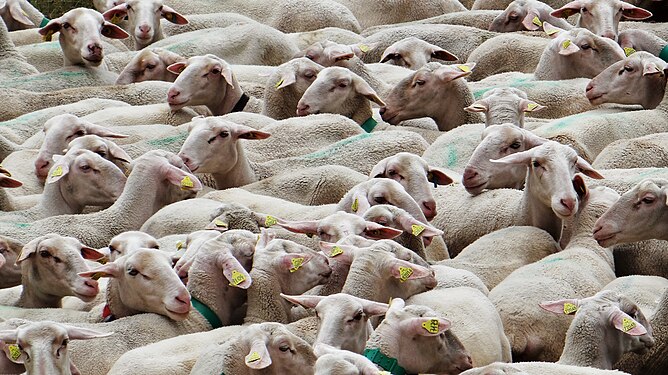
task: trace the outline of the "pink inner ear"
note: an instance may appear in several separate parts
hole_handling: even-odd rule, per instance
[[[250,276],[248,273],[238,261],[235,257],[230,254],[221,254],[219,256],[219,265],[223,272],[223,274],[233,286],[243,289],[247,289],[251,285],[252,281]]]
[[[635,336],[639,336],[647,334],[647,329],[641,324],[635,320],[630,316],[618,309],[614,312],[613,312],[610,318],[614,327],[619,330],[630,335]]]
[[[307,308],[315,308],[317,304],[325,298],[324,296],[306,295],[295,296],[291,296],[285,295],[281,293],[281,296],[285,299],[295,304],[300,305]]]
[[[433,271],[425,267],[408,262],[403,260],[397,259],[393,259],[389,264],[391,271],[392,276],[399,279],[404,278],[407,280],[412,280],[424,278],[433,275]],[[411,272],[402,274],[402,269],[405,269],[410,268]]]
[[[119,27],[107,21],[105,21],[103,26],[101,30],[102,35],[108,38],[117,39],[121,39],[128,38],[129,34]]]
[[[574,314],[577,309],[578,303],[579,303],[577,299],[566,299],[562,300],[543,302],[538,305],[545,310],[557,314],[567,314],[569,315]]]
[[[272,364],[271,358],[266,346],[265,342],[262,340],[255,340],[252,344],[249,353],[246,355],[245,360],[246,365],[250,368],[258,370],[264,369]]]
[[[394,228],[382,226],[382,225],[372,222],[367,222],[367,225],[365,229],[362,234],[363,235],[368,238],[375,239],[391,239],[401,235],[403,231]]]
[[[105,254],[103,254],[99,252],[95,249],[89,247],[83,246],[81,250],[81,254],[84,259],[93,260],[97,260],[101,259],[105,257]]]
[[[11,188],[16,188],[22,186],[22,182],[13,178],[2,175],[0,175],[0,187]]]
[[[623,17],[634,20],[642,20],[651,17],[653,14],[645,9],[637,7],[627,3],[623,2],[622,8],[623,12]]]
[[[314,220],[310,221],[281,221],[276,223],[281,227],[290,231],[298,233],[309,234],[317,234],[318,232],[319,221]]]
[[[522,24],[527,30],[534,31],[539,30],[540,26],[534,23],[534,18],[538,17],[540,20],[539,13],[534,9],[530,9],[525,17],[522,22]]]
[[[167,67],[167,70],[175,74],[179,75],[184,68],[185,70],[186,64],[187,63],[182,62],[178,62],[173,64],[172,64]]]

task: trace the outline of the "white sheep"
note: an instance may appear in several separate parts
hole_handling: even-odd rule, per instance
[[[662,168],[667,164],[663,161],[663,156],[665,152],[666,139],[668,133],[660,132],[662,133],[653,133],[640,137],[628,139],[621,139],[610,143],[597,155],[592,165],[601,169],[616,169],[649,168],[655,167]]]
[[[145,48],[140,51],[131,59],[120,73],[116,82],[117,85],[154,80],[172,82],[176,79],[175,75],[167,70],[167,67],[175,63],[185,61],[185,58],[177,54],[162,48]]]
[[[268,78],[264,93],[264,105],[262,114],[275,119],[280,120],[296,116],[297,104],[305,91],[315,79],[317,75],[323,68],[322,66],[308,58],[296,58],[278,66]]]
[[[339,0],[339,2],[348,7],[360,22],[362,29],[377,25],[383,25],[401,23],[428,18],[442,14],[467,10],[460,2],[456,0],[404,1],[400,3],[400,9],[380,1],[359,2],[350,0]]]
[[[0,27],[0,46],[2,46],[2,53],[0,53],[0,77],[16,76],[29,75],[38,73],[37,69],[26,61],[25,57],[19,53],[10,37],[6,25],[3,23]]]
[[[136,50],[140,50],[153,43],[164,38],[164,33],[160,23],[161,17],[175,24],[187,24],[188,20],[169,6],[165,5],[162,0],[153,0],[149,1],[141,0],[125,0],[125,2],[117,5],[105,11],[103,15],[106,20],[114,23],[118,23],[126,17],[129,19],[125,25],[131,33],[130,34],[134,40]]]
[[[0,8],[0,16],[3,20],[9,31],[22,30],[37,27],[41,27],[43,23],[48,22],[48,20],[40,11],[27,1],[23,0],[5,0]]]
[[[463,109],[470,112],[481,112],[485,114],[485,127],[507,123],[516,125],[524,129],[525,114],[536,112],[546,107],[526,98],[527,94],[518,88],[510,87],[504,88],[494,88],[485,92],[482,97],[469,106]]]
[[[4,263],[0,267],[0,289],[3,289],[16,286],[21,284],[21,266],[16,264],[16,260],[20,254],[23,247],[23,244],[16,241],[8,237],[0,236],[0,262]]]
[[[532,31],[539,30],[544,20],[551,24],[563,29],[569,29],[573,27],[566,21],[551,15],[554,9],[543,2],[535,0],[516,0],[511,2],[503,12],[493,20],[489,27],[489,31],[505,32],[509,32],[527,30]]]
[[[319,357],[314,366],[315,375],[329,375],[333,374],[340,375],[379,375],[383,373],[367,358],[359,354],[350,351],[337,349],[329,345],[320,343],[314,346],[314,353]]]
[[[602,290],[610,290],[624,295],[633,301],[640,309],[645,317],[651,321],[656,312],[660,307],[659,303],[662,297],[668,288],[668,279],[659,276],[637,275],[632,275],[617,278],[605,286]]]
[[[454,61],[458,60],[457,56],[437,46],[414,37],[409,37],[396,42],[384,50],[380,62],[394,65],[403,66],[413,70],[416,70],[429,62],[433,59],[448,61]]]
[[[628,373],[614,370],[604,370],[587,367],[563,365],[550,362],[521,362],[517,363],[496,363],[486,366],[469,370],[461,373],[464,375],[484,375],[498,373],[509,373],[523,375],[558,375],[567,373],[570,375],[629,375]]]
[[[642,20],[651,17],[652,13],[648,11],[621,0],[605,0],[601,1],[585,0],[574,0],[552,12],[551,15],[557,17],[566,18],[579,13],[577,20],[576,26],[586,28],[598,35],[615,40],[617,39],[619,22],[621,18],[633,20]]]

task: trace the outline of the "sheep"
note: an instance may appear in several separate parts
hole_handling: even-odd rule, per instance
[[[298,58],[289,61],[281,65],[267,78],[267,82],[264,93],[264,100],[265,104],[263,108],[262,114],[277,120],[282,120],[287,118],[296,116],[297,103],[303,94],[323,68],[322,66],[308,58]]]
[[[458,337],[462,344],[469,352],[473,366],[482,366],[498,361],[511,362],[510,344],[503,331],[503,326],[499,314],[489,299],[477,289],[469,287],[455,287],[453,288],[441,288],[414,295],[406,300],[407,304],[421,305],[430,307],[442,316],[446,316],[451,323],[450,331]]]
[[[524,119],[527,112],[531,113],[545,108],[545,107],[531,100],[527,100],[527,94],[519,89],[511,87],[505,88],[494,88],[485,92],[480,99],[464,109],[470,112],[481,112],[485,114],[485,127],[507,123],[514,124],[524,129]]]
[[[97,10],[102,13],[111,8],[123,2],[125,0],[93,0],[93,7]]]
[[[289,373],[298,368],[306,374],[312,374],[316,358],[309,344],[294,334],[282,324],[276,323],[252,324],[234,338],[225,343],[213,346],[203,353],[192,368],[192,374],[208,374],[219,373],[249,375],[259,372],[274,375]]]
[[[621,139],[613,142],[606,146],[597,156],[592,164],[597,168],[606,169],[619,169],[638,168],[665,167],[665,145],[667,133],[655,133],[641,137],[629,139]]]
[[[545,21],[562,29],[568,30],[573,27],[566,21],[551,15],[554,10],[552,7],[540,1],[534,0],[516,0],[511,2],[505,10],[498,16],[494,20],[489,27],[489,31],[504,32],[509,32],[526,30],[533,31],[537,30],[542,26],[542,22]]]
[[[214,13],[194,14],[188,14],[188,24],[177,24],[165,19],[161,19],[160,22],[163,30],[166,35],[171,36],[197,30],[212,28],[223,28],[234,24],[249,23],[259,23],[256,21],[239,13],[225,12],[218,12]]]
[[[240,88],[228,63],[215,55],[193,56],[185,62],[176,63],[169,66],[167,70],[179,76],[173,83],[168,92],[167,98],[171,110],[176,111],[187,105],[206,105],[214,116],[221,115],[231,112],[237,112],[245,109],[250,99]],[[251,106],[258,104],[251,102]]]
[[[340,293],[327,296],[312,296],[306,295],[298,296],[280,295],[285,299],[295,304],[314,309],[318,320],[318,334],[313,346],[323,343],[339,349],[347,350],[361,354],[368,338],[373,330],[369,318],[378,315],[384,315],[389,307],[387,304],[375,302],[359,298],[347,294]]]
[[[314,367],[315,375],[341,374],[360,375],[362,374],[377,375],[383,374],[367,357],[345,350],[336,349],[326,344],[318,344],[314,346],[314,352],[318,357]]]
[[[396,42],[384,50],[380,62],[406,67],[412,70],[416,70],[428,63],[433,59],[437,59],[445,61],[454,61],[458,60],[457,56],[437,46],[414,37],[409,37]]]
[[[606,285],[602,290],[610,290],[619,294],[623,294],[637,304],[645,317],[651,321],[659,307],[659,303],[663,294],[668,290],[668,280],[662,277],[656,276],[633,275],[629,276],[619,277]]]
[[[444,231],[444,238],[450,252],[455,254],[484,234],[512,225],[531,225],[546,230],[557,241],[561,238],[562,220],[575,214],[579,205],[578,201],[585,196],[584,181],[581,176],[575,175],[578,171],[595,178],[603,177],[570,148],[553,141],[549,141],[532,149],[498,159],[500,163],[523,164],[529,166],[524,193],[512,189],[492,190],[473,197],[480,202],[481,206],[475,205],[471,198],[462,196],[463,188],[456,186],[436,192],[435,196],[438,203],[448,207],[448,211],[442,212],[433,219],[432,225]],[[491,213],[489,209],[490,205],[499,207]],[[487,215],[492,215],[495,220],[489,220]],[[548,180],[553,180],[546,186]],[[475,217],[475,224],[471,221]]]
[[[550,40],[542,37],[522,34],[523,33],[504,33],[486,40],[471,52],[466,62],[476,63],[476,68],[468,79],[471,81],[479,81],[487,77],[507,72],[512,72],[533,73],[538,65],[543,51],[550,42]]]
[[[16,264],[16,260],[20,254],[23,247],[23,244],[16,241],[11,238],[4,236],[0,236],[0,256],[1,260],[4,264],[0,266],[0,289],[10,288],[21,284],[21,266]]]
[[[407,373],[433,373],[456,374],[466,370],[472,367],[470,355],[455,334],[450,330],[451,322],[440,314],[428,307],[417,305],[406,305],[401,298],[396,298],[392,301],[384,319],[372,334],[367,343],[364,355],[376,364],[380,365],[385,370],[393,372],[401,368]],[[400,345],[409,338],[412,345]],[[381,358],[392,358],[396,360],[395,364],[386,360]]]
[[[128,34],[117,26],[105,21],[99,12],[84,8],[77,8],[67,12],[58,18],[50,20],[45,26],[39,29],[39,33],[44,36],[45,40],[50,41],[53,33],[59,32],[59,42],[63,51],[64,61],[64,66],[81,65],[92,68],[102,67],[104,52],[101,45],[101,36],[118,39],[128,38]]]
[[[520,189],[524,187],[527,167],[522,165],[510,164],[498,165],[492,161],[517,152],[525,151],[543,144],[549,140],[534,135],[531,131],[510,124],[488,126],[482,133],[482,140],[474,150],[464,170],[462,182],[465,189],[472,195],[478,195],[485,189],[510,188]]]
[[[647,31],[638,29],[628,29],[619,33],[618,42],[625,52],[629,53],[635,51],[645,51],[650,53],[655,56],[663,56],[666,60],[665,51],[666,41],[660,37]]]
[[[486,287],[491,290],[515,270],[525,265],[536,262],[545,257],[561,250],[559,244],[546,232],[539,228],[524,226],[513,226],[495,231],[481,237],[466,247],[458,254],[451,254],[453,258],[436,263],[438,264],[470,271],[480,278]],[[523,244],[521,247],[516,244]]]
[[[116,85],[120,85],[151,80],[173,82],[177,76],[167,70],[168,66],[178,62],[182,62],[187,59],[177,54],[162,48],[145,48],[138,52],[128,63],[120,73],[116,81]]]
[[[184,167],[183,163],[176,155],[162,151],[152,151],[135,160],[123,193],[113,205],[105,210],[90,214],[68,215],[62,215],[39,220],[29,224],[16,224],[2,223],[3,233],[20,240],[26,240],[42,234],[54,232],[75,236],[91,246],[104,247],[112,237],[124,231],[138,229],[153,213],[166,204],[192,194],[202,188],[201,182],[193,175],[180,169]],[[185,189],[176,193],[168,189],[172,184]]]
[[[81,213],[86,206],[108,206],[114,203],[121,194],[125,185],[126,178],[123,172],[116,166],[95,153],[87,150],[76,150],[61,157],[57,157],[56,163],[51,170],[44,191],[39,200],[38,204],[27,210],[0,214],[0,219],[4,221],[28,222],[52,216]]]
[[[619,22],[622,17],[633,20],[642,20],[651,17],[652,13],[646,10],[620,0],[607,0],[603,1],[583,0],[574,0],[554,11],[550,14],[555,17],[567,18],[575,14],[580,13],[575,26],[586,28],[596,34],[616,41],[617,39]]]
[[[143,1],[137,0],[126,0],[125,2],[117,5],[105,11],[103,16],[108,22],[117,23],[113,21],[128,18],[126,25],[134,40],[136,50],[140,50],[149,45],[164,38],[163,30],[160,23],[160,19],[163,18],[175,24],[187,24],[188,20],[169,6],[163,4],[162,0]]]
[[[556,361],[563,350],[564,340],[569,324],[569,319],[563,316],[547,316],[540,310],[539,303],[557,298],[582,298],[594,294],[615,278],[613,267],[612,251],[597,245],[590,234],[596,217],[610,206],[618,196],[613,190],[590,190],[588,197],[572,223],[571,240],[563,251],[548,256],[537,262],[521,267],[513,272],[490,291],[489,297],[499,311],[506,334],[510,340],[514,361],[533,360]]]
[[[566,341],[563,351],[557,363],[569,365],[584,366],[610,370],[625,352],[645,353],[656,343],[652,335],[652,328],[645,317],[636,304],[626,297],[609,290],[597,293],[591,297],[580,299],[567,299],[556,301],[544,302],[540,304],[541,308],[556,314],[575,315],[566,334]]]
[[[0,16],[3,20],[9,31],[22,30],[36,27],[40,27],[49,20],[37,9],[27,1],[19,0],[5,0],[0,9]]]
[[[89,329],[66,325],[51,321],[31,322],[21,325],[15,329],[0,331],[0,339],[8,357],[12,362],[25,365],[26,374],[47,373],[57,375],[70,375],[79,371],[76,366],[70,359],[68,344],[70,340],[86,340],[110,336],[114,332],[104,333]]]
[[[436,0],[424,2],[408,1],[404,1],[398,4],[389,5],[381,1],[362,3],[350,0],[342,0],[339,2],[349,8],[359,21],[363,29],[373,26],[401,23],[428,18],[442,14],[462,11],[467,10],[458,0]]]
[[[87,271],[88,267],[83,259],[101,260],[104,255],[84,245],[77,239],[70,237],[65,237],[55,234],[50,234],[38,237],[27,243],[16,260],[16,264],[21,265],[22,281],[23,288],[12,290],[4,290],[2,294],[3,305],[7,305],[28,308],[61,307],[61,297],[68,295],[73,295],[85,301],[91,301],[98,293],[98,285],[96,281],[86,277],[81,277],[77,273]],[[18,296],[13,292],[19,292]]]
[[[190,132],[178,155],[192,172],[211,173],[219,189],[242,186],[257,181],[257,177],[245,154],[242,142],[239,139],[258,140],[269,138],[271,134],[225,120],[218,117],[209,117],[207,118],[193,118]]]
[[[19,53],[10,37],[4,22],[0,26],[0,74],[3,78],[29,75],[38,73],[37,69],[26,61],[25,57]]]
[[[659,106],[664,97],[666,82],[666,76],[668,72],[668,63],[649,53],[641,51],[633,54],[611,65],[591,80],[586,89],[586,97],[594,106],[604,103],[639,104],[645,109],[653,109]],[[634,90],[627,90],[630,86]]]
[[[663,211],[662,202],[665,202],[665,193],[664,187],[668,185],[668,181],[664,179],[649,178],[642,181],[628,191],[604,214],[597,221],[594,230],[594,237],[602,247],[654,238],[664,240],[668,239],[661,228],[665,220],[662,219]]]
[[[401,81],[388,95],[386,99],[387,104],[382,106],[380,112],[383,120],[393,125],[407,119],[422,117],[431,117],[437,124],[440,131],[447,131],[466,123],[474,123],[481,122],[480,114],[467,112],[462,109],[473,104],[474,99],[464,79],[457,79],[470,75],[476,64],[463,64],[452,66],[448,66],[437,63],[429,63]],[[452,98],[445,105],[432,99],[446,97]]]
[[[573,366],[566,365],[549,362],[520,362],[518,363],[496,363],[486,366],[469,370],[461,373],[463,375],[472,375],[503,374],[509,373],[523,375],[557,375],[566,373],[570,375],[629,375],[628,373],[614,370],[602,370],[589,367]]]
[[[381,106],[385,105],[376,92],[360,77],[346,68],[338,67],[329,67],[322,70],[314,81],[306,90],[297,104],[297,116],[305,116],[309,114],[316,114],[321,112],[338,113],[350,118],[359,124],[366,132],[370,133],[378,122],[373,119],[371,108],[368,101],[372,101]]]

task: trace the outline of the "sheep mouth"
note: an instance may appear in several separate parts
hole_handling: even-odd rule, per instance
[[[472,185],[472,183],[464,180],[463,184],[465,189],[469,194],[476,195],[480,194],[485,188],[488,182],[486,181],[476,185]]]
[[[398,114],[395,113],[395,114],[388,115],[388,111],[387,111],[381,115],[382,120],[392,125],[396,125],[397,124],[401,121],[397,119],[398,115]]]
[[[95,64],[99,64],[102,62],[103,58],[102,56],[93,56],[91,57],[81,57],[85,60],[91,63]]]
[[[187,310],[189,311],[184,313],[182,312],[177,312],[170,310],[166,308],[167,315],[173,320],[177,321],[181,321],[186,319],[189,315],[191,310]]]
[[[603,233],[600,231],[595,233],[594,234],[594,238],[600,246],[604,247],[608,247],[615,244],[616,243],[615,238],[617,236],[618,232],[612,233]]]
[[[589,90],[586,94],[587,99],[593,104],[596,102],[601,103],[602,101],[603,96],[605,95],[604,93],[598,94],[592,94]]]
[[[89,290],[79,291],[81,292],[75,291],[73,292],[74,296],[84,301],[85,302],[89,302],[96,298],[98,294],[98,290],[93,288],[89,288]]]

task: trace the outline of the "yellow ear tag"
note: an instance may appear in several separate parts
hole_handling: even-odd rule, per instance
[[[91,275],[91,279],[96,280],[100,279],[100,278],[105,276],[107,274],[103,272],[98,272]]]
[[[335,257],[339,255],[344,253],[344,251],[338,246],[334,246],[331,251],[329,255],[331,256],[329,257]]]
[[[637,51],[633,48],[629,47],[624,47],[624,50],[625,54],[627,57],[631,55]]]
[[[284,79],[282,78],[277,82],[276,83],[274,87],[277,89],[278,89],[280,85],[284,82]]]
[[[538,16],[535,16],[532,21],[532,23],[540,27],[543,25],[543,24],[539,18]]]
[[[217,220],[214,220],[214,224],[218,227],[223,227],[227,228],[228,226],[228,224],[219,219],[215,219]]]
[[[304,262],[304,258],[300,257],[299,258],[295,258],[291,259],[292,267],[290,268],[290,272],[293,273],[297,271],[302,266]]]
[[[627,332],[636,327],[637,324],[632,320],[627,318],[623,318],[622,323],[622,328],[624,332]]]
[[[101,264],[103,265],[107,263],[108,261],[107,257],[106,256],[101,258],[97,260],[96,261],[96,262]]]
[[[119,13],[115,13],[110,20],[111,23],[115,24],[119,24],[120,22],[123,18]]]
[[[562,47],[565,49],[569,47],[571,44],[572,43],[570,39],[565,40],[562,44]]]
[[[50,30],[42,37],[43,41],[48,42],[50,42],[52,39],[52,37],[55,32],[52,30]]]
[[[548,36],[552,36],[554,34],[558,32],[558,30],[556,29],[550,29],[545,31]]]
[[[192,180],[191,180],[189,176],[184,176],[180,183],[181,189],[189,189],[193,188],[194,184]]]
[[[422,323],[422,327],[428,332],[433,334],[437,334],[439,331],[439,320],[437,319],[431,319],[427,321]]]
[[[12,345],[7,345],[9,352],[10,356],[10,360],[11,359],[14,361],[18,360],[21,356],[21,350],[19,349],[17,344],[10,344]]]
[[[400,282],[404,282],[409,279],[409,278],[413,273],[413,269],[409,267],[399,267],[400,278]]]
[[[471,72],[471,68],[469,66],[465,65],[458,65],[458,67],[461,71],[466,72]]]
[[[381,371],[377,373],[380,375],[393,375],[390,372],[386,371]]]
[[[265,221],[265,227],[270,227],[278,223],[277,219],[272,216],[268,215],[267,214]]]
[[[165,13],[163,16],[165,19],[171,22],[173,22],[174,16],[174,14],[172,13]]]
[[[51,176],[54,177],[62,176],[63,175],[63,171],[62,166],[57,166],[54,171],[53,171]]]
[[[246,279],[245,275],[240,272],[236,270],[232,270],[232,282],[228,285],[233,286],[237,286],[246,280]]]
[[[351,210],[354,212],[357,212],[359,207],[358,197],[357,199],[356,197],[351,206]]]
[[[360,43],[359,48],[363,53],[367,53],[370,49],[371,48],[367,45],[365,44],[361,44]]]
[[[575,304],[569,303],[564,303],[563,310],[565,315],[570,315],[574,313],[578,310],[578,308]]]
[[[182,241],[178,241],[176,244],[176,249],[179,250],[183,248],[184,244]]]
[[[261,357],[259,353],[257,352],[253,352],[246,356],[245,361],[246,359],[246,363],[250,363],[255,362],[261,359]]]
[[[527,106],[527,111],[532,111],[538,107],[539,105],[535,103],[529,103]]]
[[[425,227],[421,225],[416,224],[412,224],[414,225],[411,225],[412,233],[415,236],[419,236],[425,229]]]

